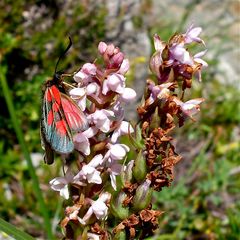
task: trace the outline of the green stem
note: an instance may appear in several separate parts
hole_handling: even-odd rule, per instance
[[[0,80],[2,85],[3,91],[3,92],[7,105],[13,125],[17,138],[21,147],[21,149],[25,158],[27,162],[29,172],[32,180],[33,186],[33,191],[34,191],[39,203],[40,211],[41,212],[44,219],[44,227],[48,237],[48,239],[54,239],[51,229],[51,225],[50,220],[48,213],[48,210],[44,202],[43,196],[40,188],[38,178],[35,172],[35,171],[29,152],[25,142],[21,126],[17,117],[15,113],[15,111],[12,99],[9,88],[8,87],[6,79],[7,66],[1,64],[1,61],[0,64]]]

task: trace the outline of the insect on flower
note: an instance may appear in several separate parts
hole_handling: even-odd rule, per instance
[[[87,128],[87,120],[84,114],[74,101],[66,95],[66,83],[62,82],[65,75],[61,71],[57,71],[58,64],[61,59],[67,52],[73,43],[69,37],[69,44],[63,53],[62,53],[57,62],[54,75],[52,79],[47,81],[43,86],[42,114],[40,125],[41,131],[41,144],[45,152],[44,161],[48,164],[52,164],[54,160],[54,151],[61,154],[67,154],[73,152],[74,146],[72,135],[74,132],[78,132],[83,130]]]

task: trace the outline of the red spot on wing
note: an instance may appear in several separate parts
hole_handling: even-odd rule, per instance
[[[57,105],[56,101],[55,104],[54,102],[52,106],[53,112],[58,112],[60,107],[58,103]]]
[[[52,100],[51,91],[50,93],[49,88],[47,88],[46,93],[46,98],[48,102],[51,102]]]
[[[54,115],[52,110],[50,110],[47,117],[47,121],[48,125],[52,125],[52,124],[54,120]]]
[[[67,126],[65,120],[60,120],[56,122],[56,129],[58,133],[62,136],[66,135],[67,131]]]
[[[61,99],[60,92],[56,86],[54,85],[51,87],[50,87],[52,95],[56,103],[57,102],[60,106],[61,102]]]

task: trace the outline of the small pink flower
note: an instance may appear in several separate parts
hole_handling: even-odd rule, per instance
[[[200,27],[194,27],[193,23],[187,30],[185,34],[183,34],[185,43],[188,44],[193,42],[202,43],[205,45],[204,41],[200,38],[197,36],[202,32],[202,28]]]
[[[198,80],[199,81],[201,82],[202,78],[201,77],[201,72],[202,68],[204,68],[208,66],[207,62],[205,62],[202,58],[201,60],[202,55],[203,57],[207,51],[207,50],[203,51],[202,51],[194,55],[194,62],[195,62],[197,66],[196,67],[197,70],[196,73]],[[199,65],[200,63],[200,67]]]
[[[82,111],[85,111],[86,107],[86,89],[84,88],[74,88],[70,90],[69,93],[71,95],[72,99],[74,99],[75,100]]]
[[[182,43],[178,44],[175,44],[170,48],[171,58],[176,60],[183,64],[186,64],[192,66],[194,64],[193,60],[188,51],[184,48],[184,44]]]
[[[130,88],[124,88],[122,93],[120,95],[120,101],[125,103],[129,103],[133,101],[136,97],[136,93],[134,89]]]
[[[201,67],[207,67],[208,66],[207,62],[206,62],[200,58],[205,55],[207,51],[207,49],[205,50],[200,52],[194,55],[194,57],[193,57],[195,62],[199,63],[203,66]]]
[[[194,120],[193,115],[194,115],[198,112],[200,111],[200,104],[205,100],[202,98],[198,98],[190,100],[186,102],[185,103],[176,98],[174,98],[174,102],[179,106],[180,106],[181,109],[185,116],[189,117],[193,120]]]
[[[93,137],[97,132],[99,130],[95,127],[91,127],[86,130],[87,131],[76,133],[78,134],[74,135],[73,139],[75,146],[76,149],[86,155],[89,155],[90,153],[90,145],[89,138]]]
[[[73,179],[74,177],[72,173],[70,168],[69,167],[64,177],[57,177],[53,179],[49,182],[51,187],[54,191],[58,191],[60,192],[60,196],[64,197],[65,199],[69,199],[69,193],[68,184],[73,182]]]
[[[90,122],[94,123],[97,128],[101,130],[101,131],[106,133],[107,132],[110,130],[110,127],[112,123],[111,117],[112,119],[114,116],[114,112],[110,110],[100,109],[102,110],[97,110],[92,114],[87,117]]]
[[[130,66],[129,61],[128,59],[124,59],[122,62],[122,63],[117,73],[122,74],[120,75],[125,75],[129,69]]]
[[[91,206],[88,210],[87,212],[81,220],[79,217],[80,222],[84,225],[85,225],[92,215],[93,214],[95,215],[98,220],[105,220],[107,217],[108,212],[108,208],[106,204],[107,201],[110,200],[111,196],[111,194],[107,192],[103,193],[102,193],[99,198],[95,201],[91,199],[87,199],[90,201]]]
[[[121,65],[124,59],[124,54],[122,52],[118,52],[116,55],[115,53],[111,59],[111,64],[107,67],[110,68],[119,68]]]
[[[120,94],[123,93],[125,85],[125,78],[124,76],[120,74],[115,73],[108,76],[107,79],[104,80],[103,85],[102,93],[105,95],[110,91],[112,91]]]
[[[110,174],[111,184],[114,190],[116,191],[117,189],[116,176],[118,176],[120,174],[123,167],[122,165],[117,163],[114,163],[109,165],[107,170]]]
[[[162,42],[159,35],[155,34],[154,37],[154,44],[155,50],[160,52],[161,54],[162,52],[165,47],[165,46],[164,42]]]
[[[101,165],[103,157],[101,154],[98,154],[87,164],[83,166],[81,170],[74,178],[74,180],[78,181],[78,180],[82,181],[83,180],[87,180],[88,183],[92,183],[101,184],[102,182],[102,180],[100,176],[100,172],[96,170],[96,166],[97,168],[100,164]]]
[[[108,56],[112,56],[115,52],[116,55],[117,51],[114,49],[116,49],[114,45],[113,44],[109,44],[108,46],[107,44],[106,53]]]
[[[148,87],[151,92],[149,99],[150,100],[150,104],[154,102],[157,99],[163,99],[168,97],[170,93],[169,89],[168,88],[174,84],[172,83],[167,83],[159,85],[156,85],[152,82],[150,82],[148,86]]]
[[[120,125],[115,129],[111,137],[111,139],[112,143],[116,143],[117,140],[120,136],[133,133],[134,131],[132,127],[129,122],[126,121],[122,121]]]
[[[104,42],[100,42],[98,46],[98,50],[101,55],[103,55],[105,52],[107,48],[107,44]]]
[[[80,82],[81,83],[86,84],[90,82],[92,82],[92,77],[96,75],[97,68],[95,64],[87,63],[85,64],[84,64],[80,71],[73,76],[75,77],[73,77],[76,82]]]
[[[108,161],[109,163],[113,163],[114,161],[121,160],[125,157],[127,152],[131,150],[130,149],[127,145],[123,144],[110,144],[110,142],[107,146],[109,150],[107,152],[104,157],[103,162]]]
[[[100,87],[97,83],[93,82],[89,84],[86,86],[86,91],[87,95],[91,95],[94,94],[98,95],[100,90]]]

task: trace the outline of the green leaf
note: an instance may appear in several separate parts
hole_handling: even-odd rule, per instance
[[[10,236],[11,236],[17,240],[34,240],[34,238],[26,233],[20,230],[13,225],[0,218],[0,230],[4,232]]]

